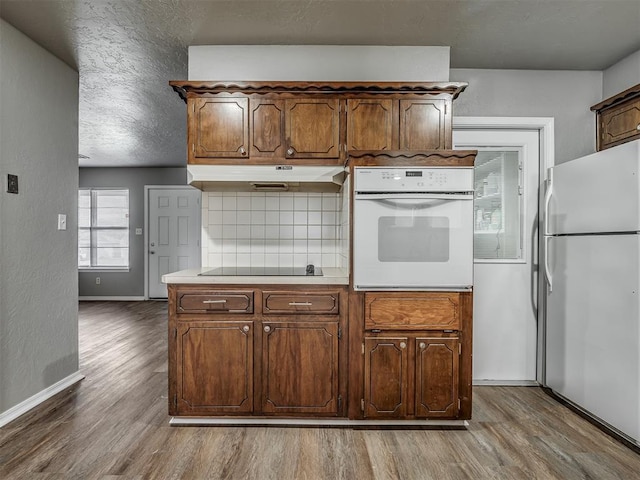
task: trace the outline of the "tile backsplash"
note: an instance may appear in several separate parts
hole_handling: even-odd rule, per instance
[[[342,193],[236,192],[202,192],[202,265],[207,267],[250,266],[262,267],[318,265],[324,267],[346,267],[348,259],[344,249],[348,223],[344,209],[345,202]]]

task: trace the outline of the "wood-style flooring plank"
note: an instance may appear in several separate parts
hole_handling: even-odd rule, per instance
[[[80,368],[86,379],[0,429],[0,479],[69,480],[124,480],[155,479],[230,480],[243,479],[268,480],[428,480],[549,479],[640,480],[640,455],[603,432],[536,387],[474,387],[473,417],[467,430],[426,430],[266,427],[170,427],[167,406],[167,304],[163,302],[81,302],[79,310]]]

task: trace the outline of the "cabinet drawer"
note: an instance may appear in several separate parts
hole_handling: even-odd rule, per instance
[[[339,312],[339,292],[271,292],[265,291],[263,294],[263,314],[296,314],[337,315]]]
[[[204,291],[200,292],[178,292],[176,305],[177,313],[243,313],[250,314],[254,312],[253,291]]]
[[[370,330],[374,329],[389,330],[424,330],[432,329],[443,330],[460,330],[460,293],[453,293],[426,292],[422,293],[365,293],[365,329]]]

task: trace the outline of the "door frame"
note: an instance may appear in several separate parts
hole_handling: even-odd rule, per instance
[[[164,190],[193,190],[194,187],[187,185],[144,185],[144,228],[143,232],[144,246],[144,300],[149,300],[149,257],[148,259],[149,251],[149,193],[151,189]],[[202,218],[200,213],[200,226],[202,223]]]
[[[484,129],[491,130],[535,130],[539,132],[540,146],[538,212],[538,242],[537,261],[538,266],[545,261],[541,247],[544,240],[543,235],[544,231],[543,224],[544,220],[541,215],[543,211],[544,193],[548,169],[556,164],[555,163],[554,117],[458,117],[454,116],[452,120],[452,130],[459,130],[471,129],[476,130]],[[537,280],[537,321],[538,325],[537,336],[536,381],[542,385],[546,384],[545,366],[546,310],[544,277],[538,273]]]

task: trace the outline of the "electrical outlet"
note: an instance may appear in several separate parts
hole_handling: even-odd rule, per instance
[[[101,284],[101,280],[100,277],[96,277],[95,281],[96,283],[96,285],[100,285]]]

